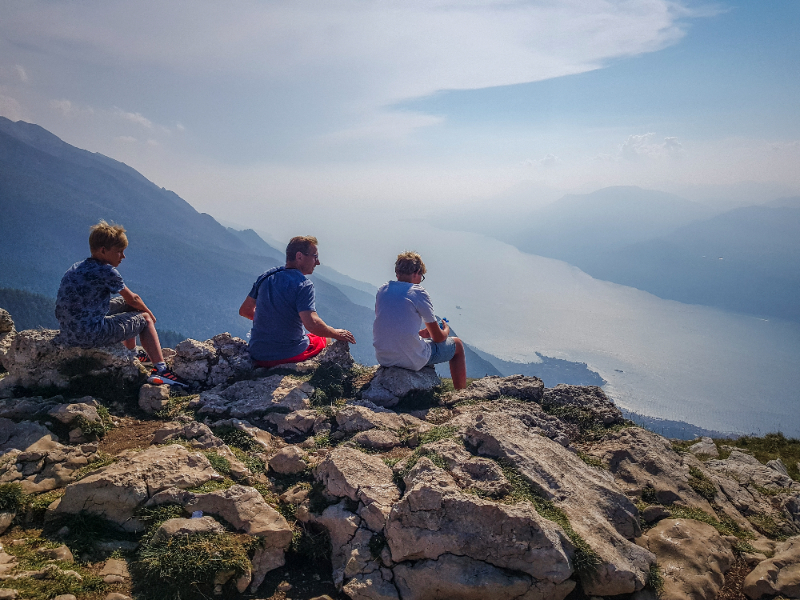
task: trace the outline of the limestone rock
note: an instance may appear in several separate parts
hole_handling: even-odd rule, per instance
[[[732,478],[742,485],[753,485],[774,491],[778,491],[791,489],[800,492],[800,483],[794,481],[785,474],[760,463],[756,458],[734,449],[726,460],[710,460],[706,464],[709,469]]]
[[[594,386],[580,386],[564,384],[558,384],[553,388],[545,389],[542,399],[542,405],[559,406],[571,406],[587,411],[598,421],[607,426],[622,423],[624,419],[622,413],[608,398],[600,387]]]
[[[298,373],[308,373],[314,371],[322,366],[334,364],[346,371],[352,368],[354,364],[354,360],[349,350],[349,343],[337,340],[331,340],[323,351],[316,356],[308,360],[297,363],[291,363],[280,365],[277,368],[294,371]]]
[[[565,422],[557,417],[546,413],[539,404],[532,402],[522,402],[500,399],[487,402],[472,405],[470,404],[454,408],[453,412],[456,416],[450,423],[456,426],[472,423],[474,419],[482,418],[477,415],[495,412],[499,412],[510,416],[524,424],[528,433],[544,436],[567,448],[573,440],[577,440],[580,436],[580,429],[574,424]]]
[[[47,436],[27,447],[26,451],[10,450],[0,462],[0,483],[18,482],[26,494],[38,494],[68,485],[74,481],[75,472],[97,458],[97,444],[86,444],[79,446],[64,446]]]
[[[205,494],[197,494],[185,504],[187,511],[201,510],[205,513],[221,517],[237,529],[249,535],[263,538],[265,547],[285,549],[291,543],[292,531],[286,520],[274,509],[267,504],[257,490],[251,487],[235,485],[230,488]]]
[[[97,402],[90,398],[95,404],[84,402],[68,404],[60,404],[52,408],[47,414],[63,424],[69,425],[81,417],[89,422],[100,422],[101,418],[97,411]]]
[[[20,423],[16,423],[7,418],[0,418],[0,451],[7,451],[13,449],[24,451],[30,448],[55,448],[57,443],[57,436],[44,426],[30,421],[24,421]]]
[[[368,389],[362,392],[362,398],[370,401],[380,406],[389,407],[397,405],[403,397],[414,391],[421,391],[430,390],[440,385],[441,381],[432,365],[417,371],[413,371],[397,367],[380,367],[371,381]]]
[[[240,381],[229,386],[221,385],[202,393],[197,402],[200,414],[227,415],[239,419],[262,414],[276,409],[294,411],[308,408],[310,404],[309,397],[315,389],[309,384],[287,376],[274,375],[261,379]]]
[[[365,448],[382,452],[390,450],[395,447],[402,445],[402,442],[395,433],[385,430],[372,429],[367,431],[360,432],[353,437],[354,442]]]
[[[0,535],[2,535],[9,527],[13,521],[16,516],[16,512],[0,512]]]
[[[472,382],[466,389],[455,392],[447,399],[447,405],[467,400],[492,400],[502,397],[508,397],[531,402],[541,402],[544,391],[544,384],[539,378],[519,375],[513,375],[507,377],[487,376]]]
[[[282,548],[259,547],[255,551],[252,561],[252,568],[250,590],[254,594],[263,582],[268,572],[285,565],[285,554]]]
[[[328,420],[324,416],[311,409],[304,409],[291,412],[287,414],[272,412],[265,416],[264,420],[274,425],[279,435],[302,435],[318,429],[321,424]]]
[[[800,536],[795,536],[777,545],[773,557],[762,562],[745,578],[742,590],[751,600],[778,595],[793,599],[800,598]]]
[[[771,460],[766,463],[766,467],[767,466],[771,468],[788,477],[789,476],[787,468],[780,458],[777,459]]]
[[[430,424],[408,414],[399,414],[389,411],[375,411],[367,407],[352,405],[347,405],[337,412],[336,419],[339,430],[347,434],[351,434],[366,431],[377,428],[397,432],[403,430],[425,432],[431,428]]]
[[[145,413],[152,414],[162,410],[168,406],[169,402],[169,385],[157,385],[145,384],[141,386],[139,394],[138,405]]]
[[[247,347],[247,341],[231,336],[228,332],[217,335],[210,339],[203,342],[191,339],[184,340],[175,346],[176,355],[173,359],[173,369],[176,374],[186,380],[204,387],[226,384],[232,378],[244,375],[252,371],[252,364]]]
[[[445,439],[425,445],[426,453],[433,453],[446,464],[447,470],[462,490],[479,493],[487,497],[503,497],[511,491],[511,486],[497,463],[488,459],[474,456],[465,450],[463,446],[454,441]]]
[[[714,528],[707,524],[692,520],[665,519],[643,537],[641,543],[656,555],[664,578],[664,589],[661,596],[662,600],[683,600],[687,598],[715,598],[724,584],[725,574],[734,563],[735,557],[728,542],[724,540]]]
[[[397,589],[391,582],[384,579],[380,570],[376,570],[367,574],[359,574],[352,578],[344,587],[344,592],[353,600],[399,600]]]
[[[518,572],[510,572],[487,563],[464,556],[445,554],[437,560],[424,560],[411,564],[404,563],[397,566],[394,571],[396,586],[404,600],[433,600],[443,598],[457,598],[461,600],[509,600],[521,598],[537,598],[558,600],[565,597],[575,586],[575,581],[567,580],[557,585],[546,585]]]
[[[568,515],[572,527],[599,556],[600,561],[594,577],[581,580],[587,594],[607,596],[638,591],[645,585],[651,564],[656,560],[651,553],[629,541],[640,534],[638,510],[614,482],[609,472],[586,465],[581,459],[551,440],[537,435],[530,435],[522,422],[500,412],[476,415],[474,422],[466,428],[464,439],[478,454],[508,461],[546,498],[552,501]]]
[[[688,448],[688,451],[697,456],[703,456],[713,458],[719,458],[719,452],[711,437],[702,437],[699,441]]]
[[[152,539],[152,543],[160,543],[177,536],[184,536],[208,533],[220,534],[225,532],[225,528],[210,516],[205,516],[200,518],[176,518],[170,519],[161,524],[154,534]]]
[[[71,563],[75,561],[72,553],[66,545],[63,545],[56,548],[41,548],[36,552],[48,559]]]
[[[328,458],[318,465],[314,470],[314,477],[324,484],[328,494],[341,498],[346,497],[356,502],[360,502],[362,518],[368,519],[373,528],[380,530],[394,502],[399,499],[400,493],[393,481],[393,474],[390,468],[379,458],[348,447],[339,446],[332,451]]]
[[[8,369],[4,365],[4,360],[7,353],[16,334],[13,320],[8,312],[4,309],[0,308],[0,367]]]
[[[37,420],[45,417],[47,413],[56,405],[64,402],[64,398],[61,394],[45,400],[41,397],[12,398],[0,400],[0,417],[16,421],[29,420]]]
[[[669,442],[661,436],[638,427],[631,427],[608,435],[603,441],[590,448],[589,453],[603,461],[608,467],[618,485],[630,496],[640,496],[646,488],[651,488],[658,502],[667,505],[676,503],[702,510],[713,516],[714,512],[710,504],[689,485],[690,478],[689,467],[684,465],[682,457],[673,450]]]
[[[269,450],[273,448],[275,442],[273,436],[268,432],[252,425],[249,421],[236,419],[219,420],[213,424],[213,429],[228,427],[241,431],[246,434],[258,445],[264,450]]]
[[[180,439],[190,441],[194,447],[201,449],[217,449],[225,446],[224,442],[213,434],[212,430],[205,424],[194,421],[186,423],[176,422],[168,423],[163,427],[154,432],[151,444],[156,445],[167,443],[171,441]]]
[[[197,487],[209,481],[223,479],[214,470],[206,457],[200,453],[188,451],[178,444],[160,447],[152,447],[138,453],[132,452],[120,455],[118,461],[100,469],[77,482],[68,485],[56,512],[63,514],[75,514],[84,511],[100,516],[118,525],[127,531],[140,531],[144,526],[133,516],[136,509],[160,491],[172,487],[183,489]]]
[[[343,583],[345,567],[352,552],[351,544],[363,520],[355,514],[345,508],[343,501],[339,503],[326,508],[320,516],[315,519],[316,523],[326,528],[330,536],[332,552],[331,560],[333,581],[339,587]]]
[[[295,474],[304,471],[308,466],[304,459],[304,453],[296,446],[291,445],[282,449],[270,459],[269,464],[270,468],[276,472],[282,474]]]
[[[36,329],[23,331],[16,334],[4,358],[4,364],[9,373],[0,382],[0,395],[18,387],[23,388],[56,387],[64,389],[69,388],[71,382],[97,378],[129,385],[140,385],[146,377],[143,369],[135,359],[134,353],[126,349],[120,343],[108,347],[86,349],[62,346],[57,330]]]
[[[130,579],[130,574],[127,563],[125,560],[113,558],[109,558],[105,563],[100,571],[100,576],[117,576],[123,579]]]
[[[574,582],[566,583],[573,572],[571,564],[575,549],[560,527],[540,516],[529,503],[509,505],[495,503],[461,492],[451,476],[423,456],[406,477],[406,492],[402,500],[393,507],[385,531],[393,562],[438,560],[446,555],[456,555],[473,559],[465,564],[453,564],[446,558],[443,565],[450,569],[453,580],[444,582],[445,588],[456,590],[463,581],[463,570],[476,569],[476,562],[491,565],[497,569],[482,568],[497,574],[499,569],[522,572],[529,576],[523,588],[535,587],[549,592],[543,597],[562,598],[574,587]],[[406,579],[408,587],[418,590],[417,586]]]

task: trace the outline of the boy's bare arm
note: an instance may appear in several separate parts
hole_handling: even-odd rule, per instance
[[[255,311],[256,305],[256,300],[248,296],[242,304],[239,310],[239,315],[246,318],[250,320],[254,320]]]
[[[126,287],[119,292],[127,305],[138,311],[148,313],[152,318],[154,323],[157,320],[148,307],[144,303],[139,295],[134,293]]]

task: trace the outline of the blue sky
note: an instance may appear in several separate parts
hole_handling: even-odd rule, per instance
[[[702,186],[761,186],[767,195],[800,191],[800,42],[800,1],[674,2],[665,0],[585,1],[404,1],[212,2],[6,0],[0,9],[0,115],[38,123],[72,144],[118,158],[210,214],[246,221],[266,210],[291,214],[300,200],[310,207],[410,207],[421,210],[495,198],[523,185],[546,191],[541,198],[613,185],[631,185],[687,192]]]

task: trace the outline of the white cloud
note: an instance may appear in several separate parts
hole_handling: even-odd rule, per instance
[[[13,121],[23,120],[24,116],[24,112],[22,107],[18,101],[14,98],[3,94],[0,91],[0,116],[3,116]]]
[[[118,136],[114,139],[116,140],[123,143],[128,144],[136,143],[138,141],[137,138],[130,136]]]
[[[139,112],[129,112],[115,107],[114,112],[115,116],[140,125],[149,129],[152,129],[153,123]]]
[[[15,65],[15,69],[19,77],[22,82],[27,82],[28,80],[28,76],[23,66],[19,65]]]
[[[676,137],[665,137],[663,142],[659,143],[654,140],[656,134],[652,132],[640,135],[630,135],[626,141],[620,147],[620,154],[623,159],[632,160],[636,160],[644,157],[649,158],[659,158],[671,156],[673,157],[682,155],[683,151],[683,147]]]
[[[539,159],[528,159],[522,163],[527,166],[533,166],[549,168],[555,166],[561,162],[559,158],[551,153],[549,153],[543,157]]]
[[[154,147],[159,146],[160,144],[157,140],[153,139],[148,139],[147,142],[148,145]]]

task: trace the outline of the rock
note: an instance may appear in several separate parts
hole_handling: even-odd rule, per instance
[[[277,568],[282,567],[285,563],[285,554],[283,548],[265,548],[260,546],[256,548],[252,561],[252,568],[250,590],[251,593],[255,593],[263,582],[267,573]]]
[[[204,514],[216,515],[222,518],[235,528],[249,535],[262,538],[264,547],[285,549],[291,543],[292,533],[290,526],[280,514],[266,503],[261,495],[252,487],[235,485],[227,489],[204,494],[196,494],[184,505],[188,512],[202,510]]]
[[[446,439],[425,445],[426,453],[432,453],[445,463],[447,470],[462,490],[470,492],[477,492],[486,497],[503,497],[511,491],[511,486],[497,463],[488,459],[474,456],[465,450],[463,446],[452,440]]]
[[[0,547],[0,577],[4,576],[14,569],[18,566],[18,559],[13,555],[7,553]],[[0,591],[2,591],[1,587]]]
[[[157,385],[145,384],[140,388],[138,404],[143,411],[148,414],[153,414],[166,408],[169,403],[169,385]]]
[[[800,491],[800,483],[794,482],[791,478],[776,470],[761,464],[756,458],[734,449],[726,460],[713,460],[707,461],[706,466],[710,469],[733,479],[743,485],[753,485],[773,491],[778,491],[790,489]]]
[[[441,381],[435,371],[434,367],[430,366],[417,371],[413,371],[397,367],[379,367],[368,388],[362,392],[362,398],[380,406],[389,407],[397,405],[401,399],[412,391],[427,391],[441,385]]]
[[[452,393],[446,401],[448,405],[468,400],[494,400],[504,396],[530,402],[541,402],[544,390],[544,383],[539,378],[519,375],[513,375],[508,377],[489,376],[473,381],[466,389]]]
[[[13,521],[16,516],[16,512],[0,512],[0,536],[6,531]]]
[[[47,414],[63,424],[68,425],[81,418],[89,422],[101,422],[102,420],[96,408],[98,404],[95,400],[94,405],[85,402],[69,404],[60,404],[52,408]]]
[[[298,373],[307,373],[312,372],[323,366],[334,364],[341,368],[344,371],[350,370],[354,366],[354,361],[349,349],[349,343],[336,340],[331,340],[323,351],[318,355],[306,361],[295,363],[291,363],[280,365],[277,368],[294,371]]]
[[[287,446],[281,450],[270,459],[269,464],[270,468],[276,472],[282,474],[293,474],[302,472],[309,466],[304,460],[304,452],[295,446]]]
[[[587,453],[602,460],[608,467],[618,485],[630,496],[640,496],[649,487],[657,502],[668,505],[675,503],[705,511],[710,515],[715,515],[711,505],[690,486],[690,473],[681,456],[676,453],[667,439],[639,427],[631,427],[608,435],[600,442],[589,449]]]
[[[353,600],[399,600],[397,589],[391,582],[384,579],[379,570],[364,574],[358,574],[354,577],[344,586],[343,591]]]
[[[315,389],[309,384],[287,376],[274,375],[262,379],[241,381],[229,386],[221,385],[201,394],[197,402],[200,414],[227,415],[240,419],[253,415],[260,415],[276,409],[294,411],[308,408],[310,404],[309,397]]]
[[[521,573],[508,571],[468,557],[445,554],[437,560],[425,560],[410,564],[405,563],[397,566],[394,571],[396,585],[403,600],[425,600],[439,598],[457,598],[461,600],[510,600],[520,598],[536,598],[557,600],[567,595],[576,584],[569,579],[557,587],[538,584],[534,579]]]
[[[56,548],[42,548],[37,550],[37,553],[49,559],[54,560],[71,563],[75,561],[72,553],[66,545],[63,545]]]
[[[104,600],[132,600],[132,598],[123,594],[115,592],[111,592],[106,595]]]
[[[395,447],[402,445],[402,443],[395,433],[385,430],[371,429],[373,430],[359,432],[352,438],[354,442],[365,448],[383,452],[390,450]]]
[[[427,431],[431,428],[430,424],[408,414],[398,414],[391,411],[376,411],[366,407],[353,405],[347,405],[336,413],[336,420],[339,430],[347,434],[351,434],[376,429],[382,429],[394,432],[405,431]]]
[[[56,597],[52,600],[77,600],[76,596],[72,594],[62,594],[55,596]]]
[[[360,502],[359,514],[365,519],[374,531],[380,531],[393,504],[400,496],[400,492],[394,483],[392,470],[379,458],[348,447],[339,446],[332,451],[328,458],[318,465],[314,470],[314,478],[323,483],[328,494],[341,498],[346,497],[355,502]]]
[[[12,449],[17,449],[23,451],[33,448],[54,448],[58,444],[57,440],[57,436],[44,426],[34,422],[26,421],[19,423],[15,423],[9,419],[4,418],[0,418],[0,450],[5,451]]]
[[[279,435],[300,435],[307,434],[316,429],[323,423],[327,421],[326,417],[310,409],[303,409],[285,414],[276,412],[272,412],[266,415],[264,420],[275,425]]]
[[[225,528],[210,516],[205,516],[200,518],[176,518],[170,519],[161,524],[154,534],[152,540],[154,544],[164,542],[176,536],[185,536],[209,533],[220,534],[225,532]]]
[[[647,506],[642,513],[642,517],[646,523],[650,523],[664,519],[670,516],[670,512],[665,508],[661,506]]]
[[[134,518],[134,512],[151,497],[161,491],[172,487],[182,489],[197,487],[209,481],[223,479],[214,470],[206,457],[200,453],[188,451],[178,444],[160,447],[152,447],[140,452],[122,453],[116,462],[90,474],[79,481],[68,485],[56,512],[62,514],[76,514],[83,511],[100,516],[118,525],[127,531],[140,531],[144,528],[142,523]]]
[[[5,357],[11,345],[12,341],[16,334],[13,320],[8,312],[4,309],[0,308],[0,367],[6,368],[4,364]]]
[[[0,381],[0,393],[17,388],[34,388],[55,387],[65,389],[78,382],[85,384],[94,379],[113,392],[113,386],[140,385],[145,380],[145,375],[134,354],[119,344],[107,347],[86,349],[62,346],[56,330],[37,329],[17,332],[3,360],[9,374]]]
[[[771,460],[766,463],[766,466],[771,468],[785,476],[789,477],[787,468],[780,458]]]
[[[688,519],[665,519],[641,538],[641,543],[656,555],[664,580],[664,590],[660,597],[663,600],[683,600],[687,598],[715,598],[724,584],[725,574],[734,563],[735,557],[728,542],[724,540],[714,528],[704,523]]]
[[[392,509],[385,531],[392,559],[396,563],[415,561],[415,568],[404,571],[398,566],[394,568],[396,575],[407,574],[400,589],[403,597],[427,598],[425,590],[410,577],[418,564],[421,581],[430,581],[430,572],[437,566],[427,561],[442,561],[443,574],[440,587],[453,594],[439,597],[461,597],[457,592],[466,584],[469,572],[488,573],[499,594],[505,593],[503,587],[512,583],[511,588],[518,591],[516,595],[499,597],[521,597],[530,590],[539,590],[542,598],[564,598],[575,585],[569,578],[573,572],[571,563],[575,549],[560,527],[540,516],[528,502],[512,505],[494,503],[460,491],[452,477],[434,465],[426,456],[419,460],[406,477],[406,494]],[[500,570],[521,572],[529,577],[509,577]],[[450,559],[448,555],[456,555],[467,559]],[[502,586],[498,581],[502,579],[508,582]],[[482,597],[494,597],[492,592]],[[444,578],[445,571],[452,579]]]
[[[14,600],[19,597],[19,593],[16,589],[8,588],[0,589],[0,600]]]
[[[283,581],[278,584],[276,591],[284,593],[290,591],[293,587],[288,581]]]
[[[47,412],[54,406],[64,402],[64,397],[61,395],[57,395],[51,398],[45,399],[41,397],[13,398],[0,400],[0,417],[10,419],[15,421],[30,420],[37,420],[45,417]]]
[[[688,448],[688,451],[697,456],[703,457],[718,458],[719,456],[719,452],[711,437],[702,437],[699,441]]]
[[[778,595],[788,598],[800,598],[800,535],[790,538],[776,546],[774,556],[758,564],[752,572],[745,578],[742,589],[743,593],[752,600],[764,597]]]
[[[203,387],[225,384],[232,378],[243,376],[252,371],[252,364],[247,347],[247,341],[232,336],[228,333],[221,333],[204,342],[188,339],[176,345],[173,361],[173,369],[176,374],[189,382],[193,382]]]
[[[454,407],[453,412],[456,417],[451,423],[456,424],[463,422],[468,424],[474,419],[482,418],[477,415],[495,412],[500,412],[512,417],[524,424],[529,435],[540,435],[553,440],[565,447],[569,446],[571,440],[578,440],[581,435],[580,430],[577,425],[563,421],[557,417],[546,413],[539,404],[532,402],[522,402],[510,400],[498,399],[493,401]]]
[[[638,512],[632,502],[625,496],[606,471],[592,467],[554,441],[537,435],[530,435],[522,421],[500,412],[473,415],[472,422],[462,422],[464,439],[478,454],[507,461],[546,498],[567,514],[572,527],[599,556],[600,562],[593,577],[582,577],[584,591],[589,594],[606,596],[634,592],[643,588],[647,580],[650,566],[656,559],[651,553],[629,541],[640,534]]]
[[[271,450],[275,443],[272,435],[268,432],[252,425],[249,421],[236,419],[221,420],[213,424],[214,429],[225,427],[229,427],[243,432],[249,436],[252,440],[264,450]]]
[[[225,446],[224,442],[213,434],[211,429],[205,424],[193,421],[187,423],[175,422],[166,424],[163,428],[159,429],[154,432],[151,444],[156,445],[164,444],[176,440],[184,440],[192,442],[193,447],[201,449],[218,449]]]
[[[589,412],[595,420],[606,426],[623,423],[624,418],[621,412],[608,398],[600,387],[594,386],[582,386],[559,384],[553,388],[545,389],[541,403],[545,406],[571,406]]]
[[[127,562],[121,559],[109,558],[105,563],[100,571],[100,576],[117,576],[123,579],[130,579],[130,574]]]

